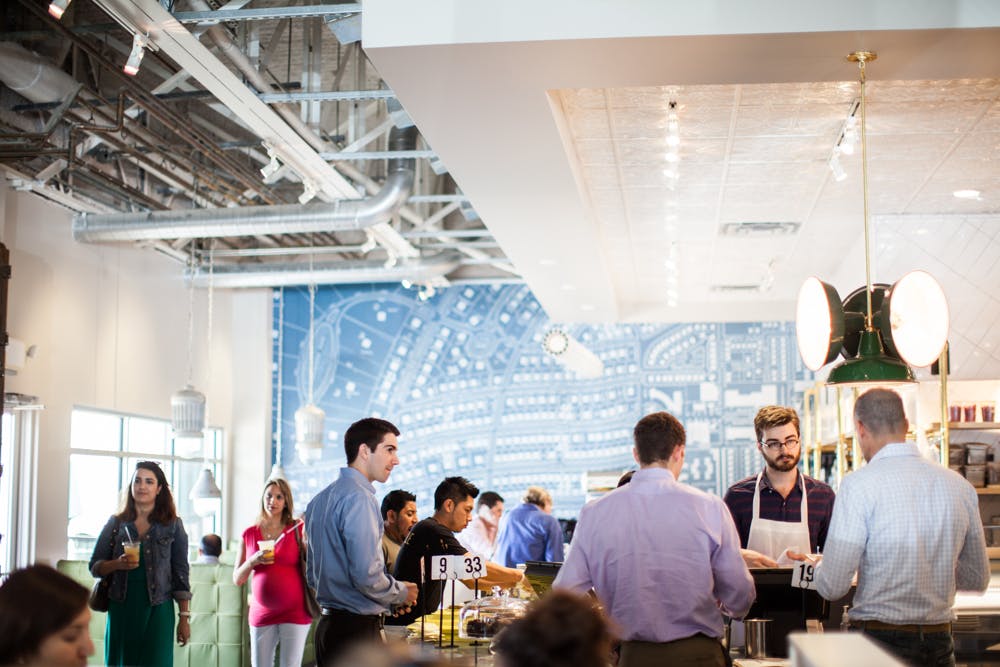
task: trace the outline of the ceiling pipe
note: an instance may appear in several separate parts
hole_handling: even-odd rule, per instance
[[[208,268],[203,266],[197,269],[193,276],[195,286],[207,287],[210,281],[214,288],[257,288],[314,284],[347,284],[393,282],[409,281],[418,284],[441,278],[461,266],[461,254],[449,251],[427,257],[403,259],[388,267],[384,260],[354,260],[320,263],[315,263],[312,268],[303,263],[245,264],[213,265],[210,276]]]
[[[389,221],[410,194],[414,177],[413,159],[394,159],[389,161],[389,174],[381,190],[373,197],[304,205],[286,205],[209,209],[198,209],[105,215],[80,214],[72,222],[75,241],[91,243],[194,238],[208,238],[332,232],[367,229]],[[389,142],[393,150],[405,150],[405,146],[415,146],[416,129],[411,127],[404,130],[391,129]]]

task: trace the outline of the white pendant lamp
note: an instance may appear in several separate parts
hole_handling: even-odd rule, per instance
[[[189,284],[188,331],[188,348],[187,381],[185,387],[171,395],[171,422],[175,439],[181,447],[190,453],[193,448],[200,449],[205,423],[205,396],[193,387],[193,319],[194,285],[193,277],[194,259],[193,254],[189,266],[190,272],[188,276]]]
[[[296,448],[299,459],[306,465],[321,460],[323,447],[325,416],[324,411],[314,404],[313,396],[314,384],[314,341],[315,327],[314,316],[316,284],[309,285],[309,323],[308,346],[308,400],[306,405],[299,408],[295,414],[296,436]],[[310,266],[313,259],[310,255]]]
[[[195,513],[204,518],[212,515],[217,512],[221,503],[221,491],[215,480],[212,470],[206,467],[202,469],[196,482],[189,493],[189,497],[193,502]]]

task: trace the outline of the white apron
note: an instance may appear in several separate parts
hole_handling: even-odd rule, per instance
[[[757,475],[752,511],[752,519],[748,539],[747,548],[756,551],[776,560],[783,554],[785,550],[791,548],[802,553],[810,553],[811,545],[808,521],[808,504],[803,474],[798,475],[802,490],[802,498],[800,512],[800,521],[796,522],[777,521],[760,518],[760,483],[764,472]]]

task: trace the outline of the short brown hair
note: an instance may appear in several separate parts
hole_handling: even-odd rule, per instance
[[[794,409],[782,406],[771,405],[763,407],[759,410],[754,419],[754,425],[757,442],[762,442],[764,430],[792,423],[794,427],[797,435],[801,436],[799,416]]]
[[[552,499],[551,494],[544,488],[536,486],[530,486],[526,491],[522,502],[535,505],[539,507],[543,507],[547,504],[552,504]]]
[[[659,461],[665,461],[670,458],[676,447],[685,445],[686,435],[684,428],[677,418],[666,412],[661,411],[644,416],[636,425],[633,432],[634,442],[640,463],[646,465]]]

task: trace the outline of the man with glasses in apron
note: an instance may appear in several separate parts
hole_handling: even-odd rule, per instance
[[[800,473],[797,467],[801,457],[799,419],[795,409],[779,406],[766,406],[759,411],[754,420],[757,447],[766,463],[762,471],[729,487],[724,499],[732,515],[740,536],[743,557],[749,567],[777,567],[786,550],[820,553],[825,541],[834,503],[834,492],[827,484]]]

